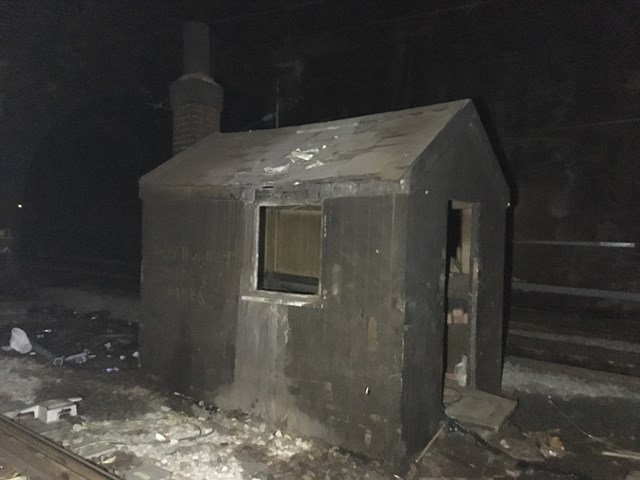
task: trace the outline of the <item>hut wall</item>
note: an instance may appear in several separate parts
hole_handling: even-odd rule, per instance
[[[478,266],[477,290],[472,292],[477,321],[474,328],[470,326],[470,341],[476,348],[469,375],[476,388],[493,393],[500,393],[502,363],[504,259],[505,249],[505,224],[508,194],[498,166],[492,167],[495,158],[481,125],[461,115],[449,124],[414,167],[409,202],[406,291],[406,310],[407,333],[404,344],[404,377],[402,418],[404,439],[410,454],[415,452],[425,444],[437,429],[442,409],[442,388],[446,285],[447,243],[447,210],[450,199],[474,204],[475,232],[478,241],[471,253]]]
[[[323,206],[324,221],[320,294],[314,302],[300,306],[287,304],[287,294],[278,294],[268,300],[254,298],[255,262],[245,264],[242,283],[245,295],[239,306],[236,352],[237,356],[234,387],[218,398],[219,405],[252,411],[292,431],[318,437],[372,457],[393,461],[402,449],[399,436],[403,329],[404,325],[404,279],[406,211],[406,195],[382,195],[378,196],[326,199]],[[245,251],[255,253],[255,205],[248,205],[245,226]]]
[[[142,318],[140,329],[140,356],[142,367],[170,389],[202,398],[213,398],[221,386],[231,384],[234,376],[236,330],[240,263],[242,259],[237,243],[242,235],[242,203],[236,200],[145,198],[143,207]]]

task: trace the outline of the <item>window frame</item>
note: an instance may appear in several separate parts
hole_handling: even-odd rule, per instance
[[[254,205],[251,233],[252,240],[251,269],[249,291],[240,299],[253,301],[294,306],[311,306],[322,307],[322,301],[326,296],[326,292],[323,287],[323,255],[325,247],[326,229],[326,216],[323,201],[313,202],[298,201],[282,203],[268,202],[261,202]],[[320,259],[318,277],[318,286],[315,293],[298,293],[259,289],[260,253],[261,225],[260,214],[262,208],[279,207],[320,207]]]

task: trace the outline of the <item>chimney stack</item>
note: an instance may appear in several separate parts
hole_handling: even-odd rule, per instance
[[[208,26],[200,22],[185,22],[183,33],[183,75],[170,85],[170,100],[173,113],[173,151],[174,155],[191,146],[211,133],[220,131],[220,115],[223,104],[223,89],[211,78],[210,55],[210,39]]]

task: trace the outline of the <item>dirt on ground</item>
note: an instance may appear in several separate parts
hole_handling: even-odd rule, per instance
[[[46,354],[19,353],[11,349],[0,351],[0,408],[3,412],[51,399],[82,397],[78,405],[79,415],[45,427],[43,434],[80,455],[99,454],[92,459],[120,476],[132,468],[150,464],[171,472],[174,479],[262,479],[383,479],[480,478],[561,479],[623,479],[640,468],[640,420],[640,385],[637,380],[510,358],[505,364],[504,385],[505,395],[518,401],[518,408],[500,432],[485,432],[443,417],[443,428],[437,437],[404,472],[391,472],[382,464],[313,439],[297,437],[241,412],[224,412],[202,400],[159,390],[138,370],[137,324],[113,317],[109,311],[80,312],[54,305],[40,305],[7,298],[0,301],[0,345],[8,345],[13,327],[21,328]],[[54,366],[53,359],[63,358],[63,366]]]

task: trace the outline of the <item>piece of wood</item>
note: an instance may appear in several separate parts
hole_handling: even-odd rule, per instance
[[[435,434],[420,453],[414,462],[415,464],[419,463],[424,456],[429,450],[444,430],[446,423],[442,423],[442,424]]]
[[[618,451],[603,451],[600,453],[604,456],[619,458],[622,458],[640,461],[640,452],[637,452],[625,450]]]
[[[461,398],[457,401],[447,406],[445,410],[446,415],[463,424],[474,427],[497,431],[501,428],[516,408],[517,402],[506,398],[494,395],[474,389],[461,387],[446,381],[446,386],[455,390],[461,394]]]

